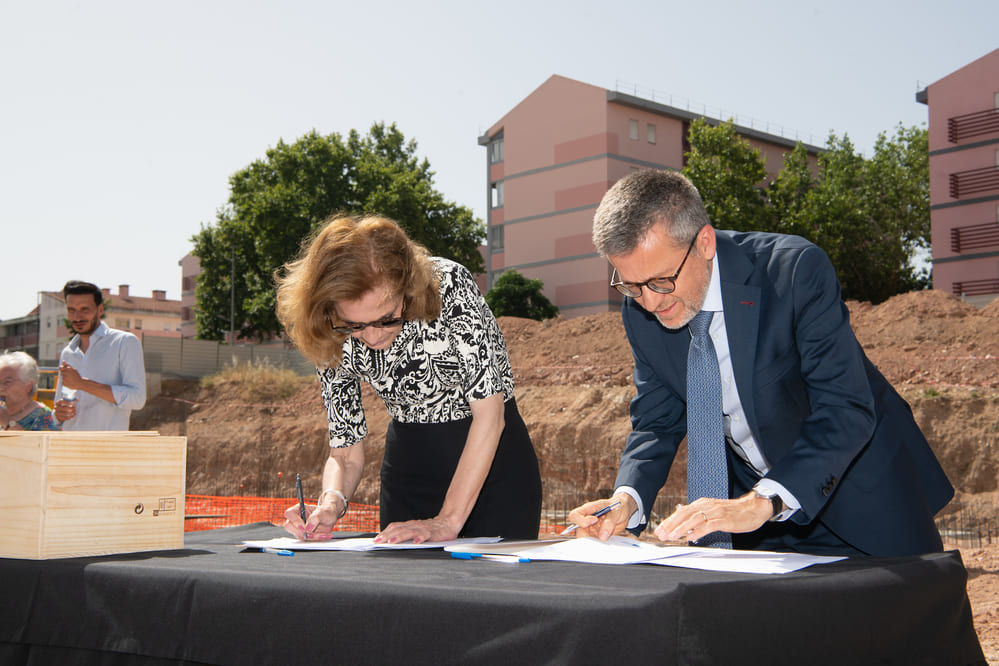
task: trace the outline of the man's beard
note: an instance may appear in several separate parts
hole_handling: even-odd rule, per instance
[[[78,331],[76,328],[78,323],[74,322],[73,326],[79,335],[88,336],[92,334],[100,324],[100,319],[97,315],[94,318],[86,321],[87,327],[85,331]]]

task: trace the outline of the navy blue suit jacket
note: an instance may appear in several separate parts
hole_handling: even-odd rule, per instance
[[[953,489],[914,420],[910,408],[865,355],[852,330],[833,267],[824,251],[800,237],[774,234],[715,231],[725,320],[735,380],[751,431],[772,468],[766,476],[780,483],[796,497],[803,507],[786,523],[768,524],[768,529],[788,529],[817,521],[856,548],[873,555],[890,556],[930,552],[942,549],[932,516],[953,497]],[[635,487],[648,511],[665,480],[677,450],[686,433],[686,364],[690,336],[687,327],[671,332],[630,298],[624,299],[623,321],[634,353],[637,395],[631,403],[632,432],[622,455],[617,484]],[[752,483],[732,488],[733,497],[746,492]]]

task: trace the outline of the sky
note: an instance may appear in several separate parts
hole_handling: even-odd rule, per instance
[[[469,207],[484,221],[487,201],[484,150],[476,139],[553,74],[670,103],[747,124],[766,123],[811,144],[823,145],[830,132],[849,136],[857,150],[869,156],[878,133],[927,123],[927,106],[915,102],[915,92],[999,47],[999,1],[979,0],[939,2],[775,0],[769,3],[576,0],[481,2],[475,0],[348,2],[337,0],[176,0],[158,3],[129,0],[0,0],[0,320],[24,316],[37,304],[39,291],[58,291],[68,279],[84,279],[112,290],[125,283],[135,297],[165,289],[168,299],[180,299],[180,259],[192,249],[191,239],[228,201],[230,175],[264,156],[280,140],[290,144],[313,129],[321,134],[366,133],[375,122],[394,123],[435,171],[435,185],[447,200]]]

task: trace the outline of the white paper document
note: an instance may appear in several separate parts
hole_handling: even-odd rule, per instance
[[[688,546],[666,546],[613,535],[606,543],[592,537],[553,541],[519,542],[518,544],[502,543],[480,547],[464,544],[444,547],[446,551],[465,553],[502,554],[533,560],[553,560],[601,564],[653,564],[718,571],[765,574],[777,574],[790,572],[816,564],[838,561],[846,558],[763,551],[746,551]]]
[[[362,537],[322,540],[299,540],[292,537],[278,537],[267,540],[251,541],[242,541],[244,547],[260,549],[267,548],[280,550],[305,551],[357,551],[423,549],[443,548],[449,546],[476,544],[492,544],[500,541],[502,537],[486,537],[460,538],[455,540],[439,542],[424,542],[416,545],[411,541],[391,544],[387,543],[374,543],[374,537]]]

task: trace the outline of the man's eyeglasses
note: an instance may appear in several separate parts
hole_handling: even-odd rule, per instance
[[[626,296],[637,298],[641,297],[643,287],[648,287],[651,291],[662,294],[672,293],[676,287],[675,283],[698,237],[696,234],[690,244],[679,267],[672,276],[664,277],[657,277],[641,283],[624,282],[618,279],[617,270],[613,271],[610,285]]]
[[[391,328],[402,324],[405,322],[403,315],[387,317],[375,321],[362,323],[346,323],[340,326],[334,325],[328,313],[326,313],[327,320],[331,328],[334,332],[346,334],[351,334],[359,332],[369,327],[380,328]]]

